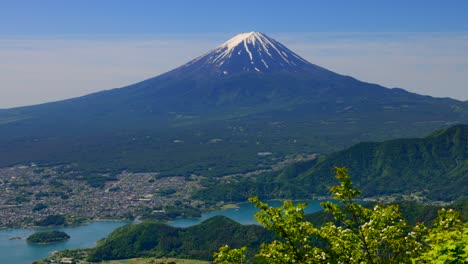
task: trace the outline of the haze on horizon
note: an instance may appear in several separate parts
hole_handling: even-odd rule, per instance
[[[17,1],[1,4],[0,17],[0,109],[66,99],[108,89],[126,86],[163,73],[183,64],[207,52],[237,34],[249,31],[261,31],[277,40],[310,62],[339,73],[388,87],[400,87],[412,92],[439,97],[450,97],[461,100],[468,100],[467,84],[468,79],[468,3],[464,1],[452,1],[445,3],[438,1],[393,1],[389,2],[361,1],[357,3],[334,1],[323,3],[316,1],[296,1],[287,5],[278,2],[264,1],[237,1],[235,6],[215,1],[194,2],[188,1],[122,1],[117,5],[111,1],[82,1],[74,3],[50,0],[41,2],[29,1]]]

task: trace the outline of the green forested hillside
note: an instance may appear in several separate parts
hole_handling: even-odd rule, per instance
[[[253,194],[258,195],[262,198],[309,198],[314,195],[329,195],[328,188],[336,183],[333,173],[334,166],[343,166],[348,167],[354,183],[368,196],[398,194],[418,193],[432,200],[466,200],[468,191],[468,125],[456,125],[449,128],[438,130],[425,138],[399,139],[380,142],[362,142],[342,151],[336,152],[318,161],[304,162],[292,165],[279,172],[263,174],[254,179],[250,178],[245,178],[233,183],[210,186],[196,194],[197,198],[232,201],[242,201]]]
[[[171,257],[201,259],[211,259],[213,253],[221,246],[227,244],[237,247],[243,245],[249,245],[253,250],[258,249],[261,241],[272,241],[273,234],[259,226],[252,225],[248,226],[241,225],[227,218],[220,216],[216,216],[198,225],[187,228],[176,228],[168,226],[164,224],[148,222],[134,225],[128,225],[120,228],[111,233],[108,237],[99,243],[98,246],[91,251],[90,256],[90,261],[97,261],[115,259],[121,259],[146,256],[159,257]]]
[[[381,143],[361,143],[346,150],[335,153],[308,171],[298,176],[298,181],[306,184],[315,181],[326,181],[334,175],[331,169],[335,166],[343,166],[348,167],[351,175],[355,175],[352,179],[354,183],[368,195],[375,195],[424,191],[432,200],[451,200],[467,198],[468,175],[468,125],[459,125],[446,129],[439,130],[422,139],[402,139],[386,141]]]

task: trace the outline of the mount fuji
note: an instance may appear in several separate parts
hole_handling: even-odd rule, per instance
[[[216,48],[212,51],[184,65],[185,68],[194,68],[212,70],[225,75],[242,72],[260,72],[269,73],[281,71],[292,72],[304,72],[308,69],[319,68],[318,66],[313,65],[290,50],[280,43],[262,33],[256,32],[239,34]]]
[[[391,89],[357,80],[351,77],[338,74],[307,61],[277,41],[262,33],[251,32],[239,34],[211,51],[173,70],[150,79],[125,87],[100,92],[81,97],[40,105],[0,110],[0,167],[33,162],[40,164],[74,164],[82,169],[92,171],[157,171],[169,175],[188,175],[193,174],[216,175],[261,169],[298,153],[305,154],[338,150],[357,142],[405,137],[423,136],[437,128],[468,121],[468,103],[448,98],[436,98],[414,94],[398,88]]]

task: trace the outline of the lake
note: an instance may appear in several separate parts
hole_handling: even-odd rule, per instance
[[[54,251],[67,249],[84,248],[94,246],[97,240],[105,237],[115,229],[129,223],[118,221],[103,221],[101,222],[92,222],[88,224],[80,226],[48,229],[18,229],[0,230],[0,263],[29,264],[37,260],[42,259],[48,256]],[[192,218],[185,218],[177,219],[167,224],[177,227],[186,227],[197,224],[214,216],[221,215],[228,217],[242,224],[258,224],[254,219],[254,215],[258,210],[250,203],[241,203],[238,208],[232,208],[204,213],[201,218],[194,219]],[[67,241],[54,244],[42,245],[28,244],[25,239],[30,235],[36,232],[47,230],[57,230],[66,232],[71,238]],[[310,200],[306,209],[306,213],[310,213],[318,211],[322,209],[320,205],[321,200]],[[269,204],[273,206],[278,206],[283,203],[279,201],[270,201]],[[20,237],[21,239],[9,240],[15,237]]]
[[[118,221],[114,222],[110,221],[105,221],[103,222],[93,222],[85,225],[74,227],[69,227],[49,229],[16,229],[0,230],[0,263],[10,264],[30,264],[34,261],[47,257],[54,251],[77,248],[91,247],[95,245],[96,241],[107,236],[111,232],[115,229],[128,223]],[[36,232],[46,230],[58,230],[66,232],[71,238],[66,241],[54,244],[40,245],[26,243],[26,238],[30,235]],[[16,237],[20,237],[22,239],[9,240]]]
[[[259,224],[254,218],[254,214],[259,210],[254,207],[252,203],[241,203],[238,208],[231,208],[223,210],[209,212],[202,214],[202,218],[184,218],[176,219],[173,221],[168,222],[169,225],[177,227],[186,227],[197,224],[214,216],[221,215],[225,216],[237,222],[245,225],[252,224]],[[321,201],[322,202],[326,200],[309,200],[307,202],[308,206],[305,210],[306,213],[311,213],[319,211],[323,209],[320,205]],[[282,205],[283,201],[269,201],[268,204],[276,207]]]

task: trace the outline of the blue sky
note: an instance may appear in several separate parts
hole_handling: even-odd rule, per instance
[[[52,34],[149,34],[172,33],[227,32],[235,33],[254,30],[273,33],[280,32],[406,32],[451,32],[468,31],[468,1],[458,0],[433,1],[429,0],[393,0],[389,1],[379,0],[324,0],[320,1],[308,0],[299,1],[251,0],[222,1],[218,0],[159,0],[147,1],[102,0],[58,1],[44,0],[38,1],[2,0],[0,12],[0,32],[4,34],[31,34],[35,35]]]
[[[278,40],[311,62],[362,80],[381,84],[390,87],[401,87],[414,92],[441,97],[446,96],[468,101],[468,1],[395,1],[312,1],[252,1],[173,0],[169,1],[99,1],[1,0],[0,8],[0,108],[4,108],[39,103],[73,97],[101,90],[124,86],[167,71],[213,48],[238,33],[249,31],[261,31]]]

